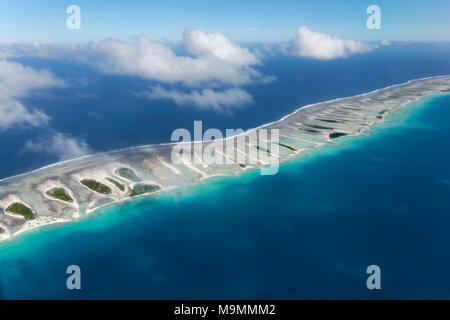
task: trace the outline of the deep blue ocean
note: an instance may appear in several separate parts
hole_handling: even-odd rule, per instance
[[[12,241],[0,243],[0,298],[54,299],[137,298],[163,299],[326,298],[450,298],[450,201],[450,95],[425,98],[389,116],[388,121],[375,127],[364,137],[339,139],[339,143],[282,165],[278,175],[261,177],[258,170],[239,177],[208,180],[198,185],[151,197],[137,199],[103,208],[76,222],[60,226],[50,226],[24,234]],[[261,69],[278,77],[272,84],[247,86],[256,103],[230,115],[201,111],[162,100],[146,100],[130,93],[148,87],[148,81],[128,77],[106,76],[82,66],[73,69],[73,63],[22,58],[20,62],[34,67],[47,66],[59,76],[73,81],[73,87],[49,90],[25,100],[26,104],[42,109],[51,116],[52,129],[86,139],[95,153],[124,147],[168,141],[172,130],[179,127],[191,128],[193,120],[204,120],[204,127],[231,128],[249,128],[275,120],[305,104],[358,94],[415,78],[450,73],[450,45],[413,45],[385,48],[372,53],[331,61],[314,61],[289,57],[271,57]],[[20,146],[28,139],[44,134],[46,129],[18,128],[1,133],[0,154],[0,178],[24,172],[58,160],[51,155],[31,155]],[[66,267],[73,264],[81,266],[82,290],[69,291],[66,287]],[[381,267],[381,290],[368,290],[366,268],[374,264]]]
[[[343,138],[340,143],[283,165],[278,175],[261,177],[258,171],[250,172],[238,178],[224,178],[207,181],[194,187],[177,190],[165,195],[138,199],[104,208],[78,222],[28,233],[11,242],[0,245],[0,291],[3,298],[56,298],[61,299],[122,298],[183,299],[206,298],[333,298],[450,298],[450,253],[450,161],[450,95],[426,98],[390,116],[388,121],[373,128],[367,136],[356,138]],[[66,267],[73,264],[81,266],[82,290],[73,292],[66,289]],[[381,290],[370,291],[366,287],[366,267],[373,264],[381,267]]]
[[[450,74],[450,44],[442,44],[421,44],[385,47],[370,53],[328,61],[315,60],[279,55],[263,59],[264,65],[256,67],[262,74],[275,76],[277,80],[268,84],[257,83],[242,87],[253,96],[254,103],[228,114],[206,111],[186,106],[180,107],[170,100],[158,99],[150,100],[135,94],[147,90],[158,83],[135,77],[106,75],[75,61],[20,58],[15,60],[36,69],[47,68],[67,83],[67,87],[36,92],[29,97],[21,99],[26,106],[44,111],[51,119],[48,127],[38,128],[27,126],[17,127],[0,133],[0,179],[35,169],[59,161],[57,154],[31,153],[25,149],[25,141],[47,139],[56,131],[80,139],[84,139],[94,153],[141,145],[169,142],[172,131],[178,128],[186,128],[193,131],[193,120],[203,120],[203,128],[218,128],[224,132],[226,128],[252,128],[278,119],[304,105],[363,93],[416,78]]]

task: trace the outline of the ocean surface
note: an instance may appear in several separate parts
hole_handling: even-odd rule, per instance
[[[38,128],[27,126],[19,126],[0,132],[0,179],[23,173],[61,160],[58,154],[28,151],[25,147],[26,141],[49,141],[56,132],[85,141],[90,148],[90,153],[95,153],[148,144],[170,142],[171,133],[178,128],[186,128],[192,132],[194,120],[203,120],[203,128],[217,128],[224,132],[228,128],[248,129],[279,119],[304,105],[364,93],[417,78],[450,74],[450,44],[414,44],[383,47],[373,52],[327,61],[315,60],[279,55],[265,57],[263,65],[255,68],[264,75],[276,77],[276,81],[267,84],[255,83],[241,88],[253,96],[254,103],[237,109],[230,113],[220,113],[209,110],[203,110],[190,106],[177,106],[172,100],[160,99],[150,100],[137,93],[149,90],[158,83],[136,77],[103,74],[83,64],[65,60],[53,60],[23,57],[15,59],[19,63],[38,69],[48,69],[67,83],[66,87],[35,92],[21,100],[28,108],[42,110],[51,118],[48,126]],[[192,90],[174,85],[176,90]],[[161,85],[172,90],[173,86]]]
[[[279,174],[272,176],[260,176],[258,171],[249,172],[239,177],[208,180],[198,185],[154,197],[141,198],[103,208],[78,222],[57,227],[51,226],[25,234],[13,241],[0,244],[0,297],[6,299],[16,298],[65,299],[122,298],[176,299],[255,298],[323,298],[327,299],[344,298],[450,298],[450,160],[450,95],[425,98],[389,116],[389,120],[376,126],[365,137],[343,137],[339,143],[282,165]],[[82,290],[69,291],[66,287],[66,267],[74,264],[81,267]],[[381,267],[381,290],[368,290],[366,286],[366,267],[374,264]]]

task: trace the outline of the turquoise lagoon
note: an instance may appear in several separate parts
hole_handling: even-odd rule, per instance
[[[106,207],[76,222],[60,226],[51,226],[22,235],[14,240],[0,244],[0,298],[51,299],[243,299],[354,298],[358,299],[399,298],[450,298],[450,150],[450,94],[425,98],[391,114],[384,123],[375,126],[363,136],[340,138],[336,143],[282,165],[278,174],[273,176],[260,176],[258,171],[248,172],[239,177],[215,178],[194,186],[151,197],[140,198]],[[82,289],[71,291],[66,288],[66,267],[73,264],[79,265],[82,273]],[[366,267],[373,264],[381,267],[381,290],[368,290],[366,286]]]

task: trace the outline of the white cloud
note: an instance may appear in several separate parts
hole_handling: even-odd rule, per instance
[[[385,39],[381,40],[380,39],[379,44],[382,46],[388,46],[392,45],[391,41],[387,40],[383,40]]]
[[[45,70],[36,70],[32,68],[24,66],[18,63],[4,60],[0,60],[0,131],[7,129],[13,125],[20,124],[28,124],[34,126],[38,126],[45,125],[50,118],[42,112],[38,110],[29,109],[22,104],[19,99],[28,95],[34,90],[58,86],[63,86],[64,82],[58,79],[51,73]]]
[[[157,42],[151,41],[148,37],[142,36],[132,43],[111,39],[85,45],[64,45],[42,44],[37,43],[25,44],[20,43],[5,47],[0,47],[0,57],[2,52],[7,56],[36,56],[42,58],[48,58],[69,59],[78,63],[86,63],[90,65],[104,73],[118,74],[136,76],[169,84],[181,84],[191,87],[198,86],[206,90],[190,92],[164,89],[156,86],[147,96],[151,97],[170,98],[180,105],[190,104],[205,109],[227,111],[253,102],[253,98],[245,91],[237,88],[241,85],[258,82],[264,84],[276,80],[275,76],[262,74],[253,67],[262,64],[261,60],[266,56],[258,49],[252,50],[234,43],[226,36],[217,32],[210,33],[195,29],[185,29],[182,45],[186,53],[182,54],[168,46]],[[220,91],[218,87],[235,88]],[[42,113],[42,121],[46,117]]]
[[[368,52],[379,47],[376,45],[346,39],[314,31],[305,26],[301,26],[297,31],[295,36],[285,48],[286,53],[303,57],[326,60],[338,58],[346,57],[352,54]]]
[[[268,57],[276,55],[272,47],[266,44],[261,44],[259,45],[253,49],[254,54],[259,58],[262,59],[264,59]]]
[[[199,30],[189,29],[184,32],[184,47],[193,56],[178,56],[168,46],[152,41],[146,37],[140,37],[136,43],[132,44],[114,40],[106,40],[91,46],[95,51],[101,53],[105,58],[95,62],[102,72],[133,75],[149,79],[170,83],[180,82],[191,86],[207,82],[214,82],[237,85],[245,84],[255,80],[265,80],[260,73],[250,67],[260,63],[259,59],[247,49],[233,43],[220,33],[205,33]]]
[[[74,158],[82,156],[87,154],[90,152],[90,148],[84,140],[80,140],[58,132],[54,132],[51,137],[46,139],[42,138],[36,141],[32,141],[30,140],[25,143],[25,148],[30,151],[38,153],[46,153],[51,154],[57,156],[61,160],[65,160]]]
[[[259,64],[261,63],[257,57],[247,49],[231,42],[227,37],[220,33],[216,32],[206,33],[201,30],[191,29],[187,29],[184,33],[184,43],[187,51],[196,56],[207,56],[211,55],[221,60],[228,62],[233,65],[241,67],[242,66],[247,66]]]
[[[45,59],[65,59],[73,61],[88,62],[92,57],[89,49],[89,45],[79,44],[62,44],[48,43],[32,42],[28,43],[18,42],[13,42],[11,43],[0,43],[0,58],[7,59],[21,57],[35,57]]]
[[[210,89],[205,89],[200,91],[194,90],[188,93],[182,92],[175,90],[167,90],[159,86],[157,86],[147,93],[145,95],[150,98],[164,98],[171,99],[179,105],[192,105],[204,109],[211,109],[216,111],[229,113],[235,108],[241,107],[245,105],[253,103],[253,99],[252,96],[243,90],[235,88],[217,92]]]
[[[42,126],[48,123],[50,119],[46,114],[38,110],[29,110],[21,103],[17,100],[3,97],[0,96],[0,131],[6,130],[12,126],[18,124],[24,124],[26,123],[32,126]]]

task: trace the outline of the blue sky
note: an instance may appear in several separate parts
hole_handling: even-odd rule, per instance
[[[245,1],[231,0],[224,1],[200,0],[181,1],[177,0],[153,1],[74,0],[70,1],[60,0],[2,0],[0,4],[0,41],[30,41],[76,43],[113,38],[127,40],[136,35],[148,35],[152,40],[171,41],[180,41],[185,27],[191,27],[209,31],[218,31],[238,42],[283,42],[289,40],[299,26],[305,25],[314,30],[360,41],[391,40],[414,41],[450,41],[450,20],[448,16],[450,9],[450,0],[431,0],[427,1],[405,0],[386,1],[376,0],[367,1],[361,0],[340,1],[328,0],[305,1],[271,0]],[[66,30],[66,8],[72,4],[78,5],[82,12],[82,30],[72,31]],[[381,8],[381,30],[367,30],[366,25],[366,8],[373,3]]]

